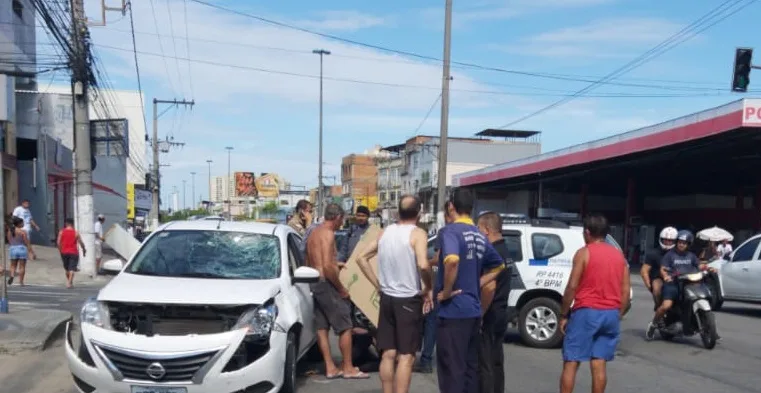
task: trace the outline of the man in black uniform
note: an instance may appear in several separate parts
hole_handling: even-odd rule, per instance
[[[661,261],[664,255],[675,246],[676,239],[678,231],[673,227],[666,227],[660,232],[659,239],[660,248],[650,250],[646,255],[645,262],[642,266],[640,273],[646,287],[651,293],[653,297],[655,309],[660,306],[662,299],[663,280],[661,276]]]
[[[504,360],[503,342],[507,327],[507,309],[511,271],[512,266],[508,265],[508,250],[505,240],[502,235],[502,219],[497,213],[488,212],[478,216],[478,229],[488,240],[506,263],[505,268],[496,273],[498,277],[485,285],[483,283],[490,280],[486,277],[495,273],[487,271],[482,272],[481,302],[482,308],[482,331],[479,354],[479,367],[480,393],[504,393],[505,389]]]

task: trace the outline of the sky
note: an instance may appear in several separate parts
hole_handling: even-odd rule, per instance
[[[324,48],[332,53],[324,58],[324,172],[340,183],[340,158],[349,154],[400,143],[415,135],[438,135],[439,129],[444,25],[445,0],[387,1],[306,0],[139,0],[133,8],[137,55],[150,130],[151,99],[195,99],[195,108],[171,110],[159,121],[159,137],[170,135],[186,145],[161,155],[163,187],[179,187],[196,172],[196,198],[206,198],[207,160],[212,159],[211,176],[227,174],[227,146],[232,146],[231,171],[276,172],[294,185],[312,187],[317,183],[320,57],[311,50]],[[469,137],[483,129],[506,126],[576,92],[647,53],[651,54],[619,76],[576,98],[513,125],[509,128],[541,131],[543,153],[632,130],[754,95],[753,89],[746,95],[729,93],[735,47],[756,45],[759,35],[752,28],[761,16],[761,4],[753,0],[669,0],[454,0],[452,21],[452,70],[449,136]],[[119,89],[138,89],[129,14],[108,12],[106,27],[91,27],[93,49],[107,71],[110,84]],[[84,0],[89,18],[100,19],[98,0]],[[703,25],[673,36],[723,4]],[[671,37],[671,44],[651,50]]]

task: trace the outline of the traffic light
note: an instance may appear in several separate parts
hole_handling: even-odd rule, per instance
[[[753,49],[749,48],[737,48],[734,65],[734,71],[732,83],[732,92],[747,92],[747,88],[750,82],[749,78],[752,66],[752,57]]]

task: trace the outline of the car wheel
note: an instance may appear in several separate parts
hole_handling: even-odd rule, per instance
[[[531,300],[521,308],[519,316],[519,330],[523,343],[530,347],[539,348],[555,348],[559,346],[562,341],[562,335],[559,328],[560,318],[560,304],[556,301],[550,298],[537,298]]]
[[[296,386],[297,358],[296,340],[294,332],[290,332],[287,337],[286,356],[284,368],[283,384],[280,390],[280,393],[295,393],[297,389]]]

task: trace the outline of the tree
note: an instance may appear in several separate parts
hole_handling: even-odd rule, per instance
[[[263,214],[271,216],[277,214],[280,208],[279,207],[277,203],[273,201],[269,201],[260,209]]]

